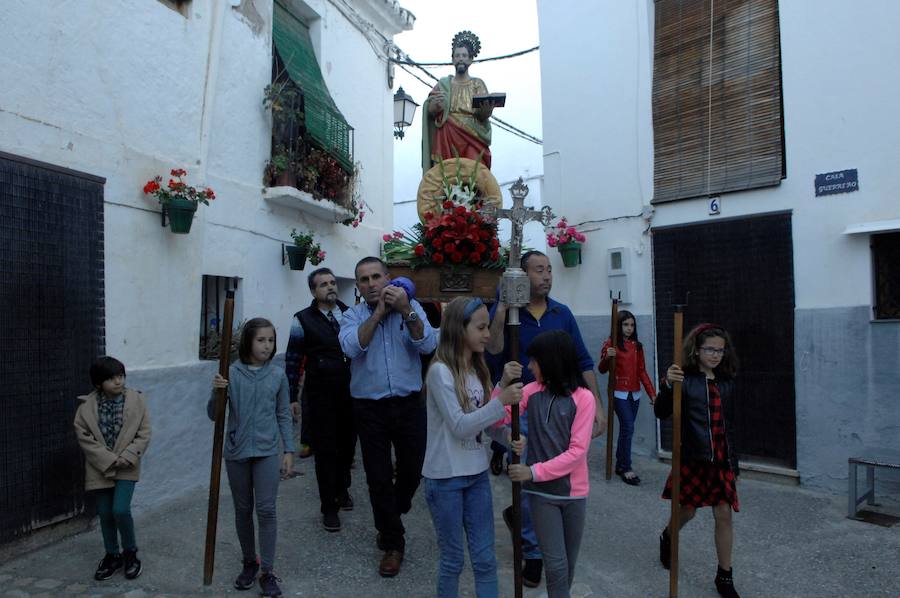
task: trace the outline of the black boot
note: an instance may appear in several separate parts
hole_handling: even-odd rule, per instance
[[[525,559],[522,574],[523,585],[526,587],[533,588],[537,587],[540,583],[542,574],[543,563],[542,559]]]
[[[659,538],[659,558],[664,569],[669,570],[671,566],[671,539],[667,528],[665,528]]]
[[[98,565],[93,578],[98,581],[109,579],[117,571],[122,567],[122,557],[119,553],[113,554],[107,553]]]
[[[247,590],[253,587],[260,567],[256,558],[251,559],[246,559],[242,561],[243,569],[234,582],[234,588],[241,590]]]
[[[142,566],[141,562],[137,557],[137,549],[131,550],[124,550],[122,556],[123,556],[124,574],[127,579],[136,579],[142,572]]]
[[[726,598],[740,598],[734,587],[732,574],[732,570],[730,569],[726,571],[720,567],[717,567],[717,573],[715,579],[715,585],[717,590],[720,595]]]
[[[282,581],[270,571],[265,571],[259,576],[260,592],[260,596],[267,598],[274,598],[281,597],[282,593],[277,582]]]

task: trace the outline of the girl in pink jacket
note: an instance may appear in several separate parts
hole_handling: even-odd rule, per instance
[[[576,346],[570,335],[563,331],[557,330],[543,333],[534,338],[525,351],[530,359],[528,366],[536,381],[524,386],[521,406],[528,421],[529,434],[524,457],[525,465],[509,465],[509,478],[523,483],[523,491],[529,494],[532,519],[544,561],[548,598],[568,597],[583,532],[589,484],[587,460],[596,408],[593,393],[583,386],[583,377],[579,370]]]

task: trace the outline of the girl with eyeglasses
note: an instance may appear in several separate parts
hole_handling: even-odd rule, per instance
[[[645,368],[644,350],[642,344],[638,339],[635,316],[629,311],[621,309],[618,313],[618,333],[617,344],[614,348],[609,337],[603,345],[598,366],[600,373],[608,373],[610,358],[615,358],[615,371],[611,373],[615,378],[614,407],[619,423],[619,432],[616,451],[616,461],[615,472],[626,484],[636,486],[640,484],[640,478],[632,469],[631,450],[635,422],[640,402],[642,384],[649,397],[651,404],[655,401],[656,391]]]
[[[661,388],[655,403],[655,415],[662,420],[673,414],[672,383],[682,382],[682,452],[680,502],[680,521],[681,527],[693,518],[698,508],[707,506],[712,507],[715,524],[714,538],[718,562],[715,585],[720,596],[738,598],[732,575],[732,552],[733,540],[732,511],[740,511],[735,479],[739,473],[735,437],[734,379],[738,361],[728,332],[721,325],[706,323],[693,328],[682,343],[684,369],[673,364],[667,370],[665,383]],[[669,525],[660,535],[660,560],[664,568],[669,569],[671,562]],[[664,499],[672,499],[672,480],[670,475],[662,495]]]
[[[425,460],[422,468],[427,502],[436,532],[439,550],[439,563],[436,595],[441,598],[458,596],[459,577],[464,565],[464,534],[467,541],[477,598],[494,598],[498,596],[497,570],[494,546],[494,523],[491,486],[487,471],[489,467],[485,431],[500,432],[492,427],[506,416],[504,408],[522,399],[522,383],[513,381],[521,376],[521,366],[513,362],[506,366],[495,397],[491,397],[490,374],[483,355],[490,338],[488,309],[481,299],[460,297],[453,300],[443,311],[439,343],[426,377],[427,434]],[[525,441],[516,441],[512,449],[520,454]]]

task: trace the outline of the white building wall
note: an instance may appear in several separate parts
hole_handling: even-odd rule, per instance
[[[652,200],[653,178],[652,69],[653,65],[654,1],[602,0],[592,2],[539,0],[546,184],[544,200],[590,230],[578,276],[556,276],[553,295],[569,303],[579,318],[588,346],[594,351],[608,334],[608,291],[605,262],[609,247],[630,246],[632,303],[623,306],[637,314],[642,341],[653,342],[654,324],[649,227],[708,222],[723,218],[783,211],[792,212],[795,298],[795,382],[797,421],[797,468],[804,483],[840,490],[846,487],[846,457],[885,449],[897,451],[900,413],[892,396],[898,385],[900,328],[896,322],[871,322],[872,284],[870,236],[841,234],[850,224],[900,218],[896,173],[900,158],[900,128],[896,121],[895,99],[900,93],[900,72],[891,66],[900,54],[900,42],[895,31],[900,19],[900,4],[887,0],[858,3],[839,0],[812,2],[779,1],[787,174],[780,186],[722,195],[722,216],[709,216],[705,198],[656,205],[651,218],[634,217]],[[814,175],[851,168],[859,169],[859,192],[815,198]],[[637,452],[653,452],[656,433],[652,416],[646,409],[639,414],[635,442]]]
[[[374,38],[388,37],[412,25],[413,17],[387,0],[356,0],[346,16],[328,0],[284,0],[312,18],[311,27],[323,76],[338,107],[355,131],[354,158],[361,166],[360,194],[370,207],[360,228],[345,227],[263,200],[263,170],[270,151],[271,120],[262,107],[263,88],[271,81],[273,0],[191,0],[186,17],[154,0],[87,0],[80,2],[11,0],[4,3],[0,53],[0,151],[104,177],[106,351],[126,363],[130,386],[144,390],[149,398],[155,437],[142,469],[142,491],[134,502],[139,511],[185,493],[205,480],[195,474],[208,466],[212,432],[204,408],[215,363],[198,361],[202,275],[240,277],[237,319],[261,316],[271,319],[278,330],[278,352],[285,351],[292,314],[310,302],[305,272],[293,272],[281,263],[281,251],[293,228],[315,230],[328,257],[324,263],[342,279],[342,297],[352,302],[352,280],[355,261],[366,255],[377,255],[382,232],[392,227],[392,92],[387,86],[387,67],[350,17]],[[189,235],[175,235],[161,226],[158,202],[142,193],[143,184],[155,175],[167,176],[171,168],[187,168],[189,184],[211,186],[218,196],[210,206],[200,206]]]
[[[900,56],[900,40],[892,33],[900,19],[900,5],[886,0],[851,5],[843,0],[826,0],[812,9],[807,3],[781,1],[780,9],[787,176],[778,187],[723,195],[721,218],[786,210],[793,212],[796,301],[798,308],[871,305],[871,272],[868,237],[841,235],[849,224],[899,217],[900,196],[893,177],[900,154],[900,127],[895,126],[894,99],[900,92],[900,74],[884,67],[886,59]],[[652,200],[653,176],[652,81],[654,2],[650,1],[546,2],[539,0],[546,161],[560,160],[560,196],[552,196],[551,167],[547,165],[547,201],[578,222],[633,216]],[[600,224],[601,230],[587,238],[583,265],[599,273],[607,249],[626,242],[634,249],[635,286],[633,312],[652,312],[650,253],[648,237],[639,233],[645,228],[618,221]],[[652,226],[710,221],[705,198],[656,205]],[[815,198],[813,186],[814,174],[850,168],[859,170],[860,191],[849,194]],[[573,309],[584,314],[597,313],[596,302],[578,291],[580,282],[567,280],[561,285],[572,285]],[[841,284],[835,284],[833,272],[841,272]],[[840,15],[840,27],[835,29],[835,15]]]
[[[281,242],[288,241],[291,228],[316,230],[328,255],[325,264],[342,277],[352,277],[352,267],[361,255],[376,254],[382,231],[391,227],[392,149],[391,121],[392,93],[387,85],[386,68],[362,33],[326,0],[310,0],[307,7],[321,18],[313,23],[323,75],[335,101],[355,131],[355,159],[361,166],[360,195],[372,206],[361,227],[354,229],[313,218],[296,210],[270,205],[262,199],[262,171],[269,154],[270,119],[262,108],[262,90],[271,79],[272,1],[238,3],[192,0],[187,18],[158,2],[14,2],[4,8],[4,39],[0,56],[0,80],[17,83],[0,88],[0,150],[105,177],[107,350],[134,369],[196,362],[202,274],[240,276],[244,317],[266,316],[282,329],[278,351],[284,351],[291,314],[310,301],[304,273],[291,272],[281,264]],[[140,191],[145,181],[179,166],[188,169],[188,183],[208,185],[216,191],[217,200],[198,210],[190,235],[174,235],[160,226],[159,205]],[[360,11],[373,10],[368,2],[357,2]]]

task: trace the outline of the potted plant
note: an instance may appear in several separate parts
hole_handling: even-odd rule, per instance
[[[166,186],[162,186],[162,176],[156,176],[145,184],[143,188],[143,193],[155,196],[163,208],[163,213],[167,214],[171,231],[177,234],[187,234],[190,230],[193,217],[200,202],[207,206],[216,197],[214,191],[209,187],[201,188],[188,185],[183,179],[187,174],[186,169],[171,169],[170,178]]]
[[[285,146],[278,146],[277,150],[267,163],[265,169],[266,181],[273,186],[286,186],[297,187],[296,166],[292,156]]]
[[[585,235],[579,232],[573,227],[569,225],[564,217],[559,221],[554,229],[547,233],[547,244],[551,247],[556,247],[559,251],[565,267],[574,267],[581,264],[581,246],[586,240]]]
[[[322,250],[319,244],[314,238],[314,234],[311,230],[307,233],[300,233],[296,229],[292,229],[291,236],[293,240],[294,244],[285,246],[288,257],[290,270],[303,270],[307,260],[313,265],[318,265],[326,258],[326,252]]]
[[[275,143],[293,147],[298,140],[304,122],[303,99],[302,94],[297,86],[289,78],[284,78],[264,87],[263,108],[271,111],[273,122],[273,130],[272,135]]]

